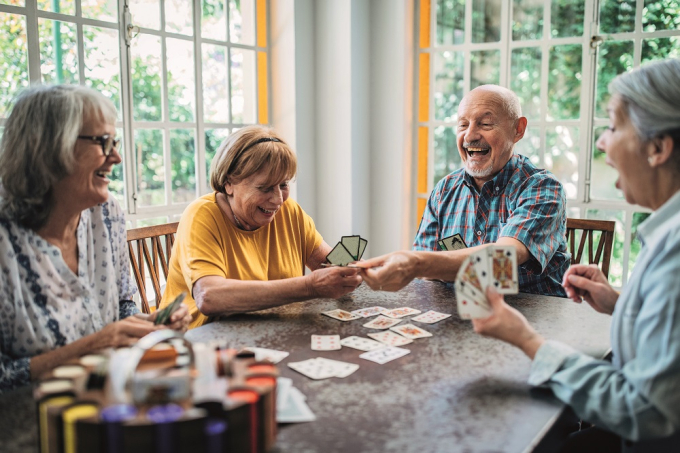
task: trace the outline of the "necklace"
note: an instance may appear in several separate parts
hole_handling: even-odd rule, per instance
[[[241,222],[236,216],[233,212],[233,210],[232,209],[232,214],[236,224],[240,229],[248,231],[246,229]]]

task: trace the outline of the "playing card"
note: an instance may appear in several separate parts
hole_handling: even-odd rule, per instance
[[[289,402],[288,398],[289,396],[289,392],[292,387],[292,379],[284,377],[278,377],[277,380],[276,396],[276,400],[277,412],[282,410],[286,407]]]
[[[394,326],[389,329],[409,339],[416,339],[420,338],[431,337],[432,335],[431,333],[412,324],[403,324],[405,325]]]
[[[369,322],[363,325],[363,327],[371,328],[376,329],[386,329],[395,325],[402,321],[399,319],[394,319],[381,315],[380,315]]]
[[[381,332],[373,333],[369,333],[368,336],[380,342],[389,346],[401,346],[407,344],[412,343],[412,339],[397,334],[393,332],[387,331],[383,331]]]
[[[359,369],[359,365],[351,363],[328,359],[320,357],[316,358],[317,364],[328,365],[334,368],[335,372],[334,377],[344,378],[350,375]]]
[[[285,406],[280,406],[277,398],[277,408],[276,421],[279,423],[294,423],[315,421],[316,417],[306,404],[304,395],[295,387],[291,387],[286,402]]]
[[[362,318],[362,316],[340,309],[337,309],[325,312],[322,312],[322,314],[341,321],[348,321]]]
[[[156,316],[154,323],[156,325],[165,325],[170,323],[170,319],[172,315],[180,306],[187,294],[186,292],[182,292],[167,306],[165,308],[160,310]]]
[[[444,319],[451,317],[453,315],[438,312],[430,310],[422,314],[411,319],[413,321],[415,321],[428,324],[432,324]]]
[[[456,292],[457,307],[459,314],[462,319],[483,318],[490,316],[492,311],[486,300],[480,301],[472,297],[464,290],[459,290],[457,287]]]
[[[311,349],[314,350],[320,351],[337,350],[341,349],[340,340],[339,335],[311,335]]]
[[[363,255],[367,245],[367,240],[363,238],[360,238],[359,252],[358,257],[359,261],[361,259]]]
[[[359,356],[360,358],[368,360],[375,362],[379,364],[383,364],[401,357],[410,353],[410,350],[391,346],[387,346],[387,347],[380,349],[375,350],[364,353]]]
[[[470,261],[473,266],[480,285],[481,292],[485,295],[486,289],[491,281],[491,261],[487,249],[483,249],[469,256]]]
[[[518,286],[517,263],[516,249],[512,246],[496,246],[487,248],[489,256],[491,275],[491,284],[499,294],[514,294],[518,293]]]
[[[457,274],[456,283],[466,290],[473,297],[477,299],[485,299],[485,289],[481,284],[479,279],[471,256],[468,256],[463,262]]]
[[[343,244],[339,242],[326,257],[326,260],[332,264],[336,265],[345,266],[350,263],[356,261],[353,255],[347,250]]]
[[[358,260],[359,258],[360,240],[360,236],[356,235],[357,236],[342,236],[341,241],[342,244],[347,250],[354,258],[354,260]]]
[[[457,233],[451,236],[444,238],[439,241],[441,247],[448,251],[457,250],[463,249],[467,247],[461,235]]]
[[[360,309],[354,310],[351,313],[365,318],[375,316],[380,314],[387,310],[383,307],[376,306],[372,307],[368,307]]]
[[[383,347],[383,344],[377,341],[371,339],[355,336],[351,336],[343,339],[340,341],[340,345],[363,351],[369,351]]]
[[[322,363],[317,362],[317,359],[309,359],[304,361],[288,363],[288,366],[292,369],[312,379],[318,380],[334,377],[336,372],[335,367],[327,363],[321,362]]]
[[[289,352],[282,351],[264,348],[254,347],[247,347],[242,350],[254,352],[256,361],[262,361],[267,360],[274,364],[278,363],[289,355]]]
[[[403,317],[415,314],[420,314],[422,311],[408,307],[403,307],[385,311],[382,314],[391,318],[403,318]]]

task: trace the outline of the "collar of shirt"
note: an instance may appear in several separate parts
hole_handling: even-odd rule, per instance
[[[638,227],[637,233],[643,244],[650,246],[655,242],[657,238],[663,237],[667,230],[680,223],[680,191],[674,194],[671,198],[658,209],[646,220]]]
[[[464,183],[472,190],[476,192],[481,192],[488,187],[489,193],[497,195],[502,193],[505,188],[511,179],[511,178],[518,166],[522,164],[522,159],[527,159],[523,156],[513,154],[506,164],[497,175],[482,186],[482,191],[478,191],[474,179],[465,170],[463,177]]]

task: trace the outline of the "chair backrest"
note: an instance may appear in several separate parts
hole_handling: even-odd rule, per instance
[[[599,265],[602,260],[601,268],[605,276],[608,276],[614,236],[615,221],[608,221],[567,218],[567,237],[568,247],[571,254],[571,264],[581,263],[587,243],[587,256],[588,264],[595,264]],[[596,245],[594,245],[596,233],[600,232]],[[576,234],[578,230],[581,234]]]
[[[142,312],[151,313],[147,296],[147,272],[155,294],[155,304],[157,309],[162,297],[160,276],[162,271],[166,281],[169,273],[169,264],[176,231],[178,226],[178,222],[127,230],[128,249],[133,273],[137,283],[142,303]]]

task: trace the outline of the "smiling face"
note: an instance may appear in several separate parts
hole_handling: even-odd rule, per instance
[[[75,144],[74,157],[74,165],[70,174],[56,183],[53,189],[54,198],[57,203],[70,207],[75,213],[107,201],[109,196],[108,187],[110,181],[108,177],[113,169],[114,165],[121,162],[121,157],[114,148],[108,158],[104,156],[101,146],[98,142],[86,139],[77,139]],[[106,123],[96,115],[85,115],[79,135],[87,136],[116,135],[115,125]]]
[[[515,101],[514,94],[506,89],[494,86],[482,86],[473,90],[464,97],[458,109],[457,144],[466,172],[472,176],[479,187],[499,173],[511,157],[513,153],[514,144],[523,137],[527,122],[526,118],[511,114],[508,110],[508,105]]]
[[[280,181],[272,185],[267,182],[270,178],[269,171],[265,168],[236,184],[226,183],[224,187],[232,212],[236,217],[243,228],[247,230],[255,230],[270,223],[290,194],[289,180]]]

